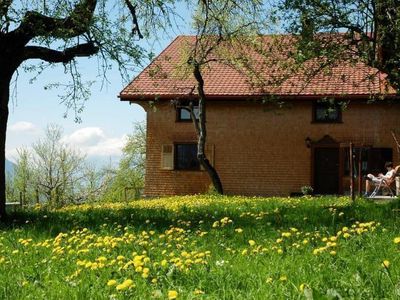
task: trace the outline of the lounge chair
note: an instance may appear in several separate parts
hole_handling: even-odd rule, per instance
[[[375,187],[374,191],[370,194],[368,198],[373,198],[377,197],[378,192],[382,190],[383,191],[387,191],[388,193],[391,197],[395,197],[396,195],[396,187],[395,183],[397,175],[399,177],[400,165],[399,165],[394,168],[395,171],[391,177],[387,179],[382,179]]]

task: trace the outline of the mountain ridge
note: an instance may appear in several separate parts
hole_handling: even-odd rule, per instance
[[[6,158],[5,165],[5,169],[6,173],[13,174],[16,166],[16,164],[12,162],[7,159]]]

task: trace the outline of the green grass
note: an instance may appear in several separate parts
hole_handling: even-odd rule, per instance
[[[73,206],[54,211],[38,208],[13,214],[13,221],[0,227],[0,299],[168,299],[168,293],[173,298],[175,290],[179,299],[372,299],[398,299],[400,295],[400,244],[395,244],[394,239],[400,236],[400,221],[399,202],[380,204],[358,200],[356,205],[351,205],[346,198],[258,198],[203,196],[175,197],[126,203]],[[121,284],[128,279],[132,280],[133,286]],[[112,279],[116,281],[116,285],[106,285]],[[382,265],[383,261],[389,261],[388,268]]]

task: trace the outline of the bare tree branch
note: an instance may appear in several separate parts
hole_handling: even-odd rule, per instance
[[[56,50],[38,46],[26,46],[24,52],[24,60],[29,59],[40,59],[46,61],[50,63],[67,63],[76,57],[87,57],[96,54],[99,49],[93,42],[89,42],[84,44],[80,44],[73,47],[67,48],[63,51],[58,51]]]
[[[32,38],[40,36],[52,36],[58,38],[69,38],[79,36],[88,31],[90,26],[97,3],[97,0],[83,0],[79,3],[78,3],[68,17],[64,18],[55,18],[44,15],[35,11],[28,11],[25,15],[19,27],[10,33],[11,36],[15,36],[21,38],[23,42],[28,43]]]
[[[143,35],[141,33],[138,22],[136,12],[136,5],[131,5],[133,4],[129,1],[131,0],[125,0],[125,2],[132,16],[133,24],[132,33],[135,34],[137,33],[139,39],[143,39]]]

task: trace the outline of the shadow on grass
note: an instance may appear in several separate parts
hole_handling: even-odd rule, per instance
[[[281,203],[277,200],[272,202],[259,203],[255,205],[251,205],[251,201],[237,206],[233,205],[223,206],[219,203],[193,209],[182,207],[177,211],[165,209],[152,209],[125,207],[114,210],[98,207],[82,211],[78,209],[71,212],[61,211],[42,210],[18,211],[11,214],[8,222],[0,225],[0,229],[5,231],[17,228],[35,231],[39,234],[54,236],[61,232],[65,232],[79,228],[88,228],[94,232],[102,230],[102,225],[107,224],[113,226],[130,226],[138,230],[152,230],[159,232],[169,229],[171,225],[175,226],[195,229],[200,227],[203,231],[211,228],[213,223],[225,217],[233,220],[234,227],[247,228],[288,228],[293,227],[305,230],[322,230],[326,229],[337,230],[343,226],[350,225],[357,221],[363,222],[376,221],[389,228],[399,228],[400,222],[400,204],[399,200],[388,203],[373,203],[360,200],[354,205],[348,204],[335,206],[328,201],[315,199],[315,201],[308,201],[299,204]]]

